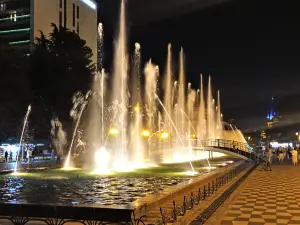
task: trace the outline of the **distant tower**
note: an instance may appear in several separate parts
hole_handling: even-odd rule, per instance
[[[268,127],[272,127],[274,123],[277,123],[278,121],[278,113],[275,111],[274,106],[274,97],[272,97],[271,102],[270,110],[267,117],[267,123]]]

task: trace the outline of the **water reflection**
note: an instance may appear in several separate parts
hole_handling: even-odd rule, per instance
[[[0,192],[2,202],[15,203],[45,203],[52,204],[56,203],[65,204],[71,204],[75,202],[82,204],[122,205],[125,205],[147,195],[160,191],[169,186],[175,185],[181,182],[186,181],[191,179],[191,177],[150,177],[112,177],[88,179],[68,180],[57,179],[40,180],[17,177],[4,177],[0,178],[1,187]]]
[[[77,172],[68,172],[60,170],[50,170],[26,173],[21,173],[17,176],[12,175],[0,176],[0,183],[1,187],[0,192],[1,197],[0,202],[15,203],[62,204],[68,205],[81,204],[119,205],[124,206],[147,195],[156,193],[166,188],[186,181],[190,181],[193,176],[178,174],[181,174],[177,171],[182,171],[181,165],[175,165],[162,166],[151,172],[146,170],[147,174],[136,174],[105,176],[107,177],[99,176],[84,175],[84,171],[78,176]],[[238,159],[228,162],[228,158],[223,160],[215,160],[211,162],[214,169],[209,168],[205,168],[201,162],[195,167],[200,176],[218,170],[226,165],[230,166],[234,161],[239,161]],[[170,174],[170,170],[174,172]]]

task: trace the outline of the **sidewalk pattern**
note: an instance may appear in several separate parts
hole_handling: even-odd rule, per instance
[[[294,166],[290,164],[277,165],[273,165],[272,172],[261,171],[255,170],[248,178],[224,204],[222,209],[218,210],[206,224],[237,225],[259,225],[296,224],[300,225],[300,166]]]

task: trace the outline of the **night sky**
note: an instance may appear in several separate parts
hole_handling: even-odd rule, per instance
[[[162,4],[161,10],[152,10],[159,7],[157,1],[153,1],[153,7],[151,1],[139,0],[139,5],[133,0],[128,3],[129,31],[130,46],[134,47],[134,42],[138,41],[142,47],[143,59],[147,61],[150,57],[164,71],[167,44],[172,42],[173,48],[174,60],[177,61],[177,55],[182,45],[186,55],[186,68],[188,81],[192,82],[196,89],[199,85],[199,75],[201,71],[206,77],[211,74],[213,81],[214,88],[221,90],[222,107],[225,118],[234,118],[237,124],[243,128],[257,128],[266,122],[266,117],[272,96],[277,97],[282,113],[294,113],[300,97],[299,85],[300,81],[300,15],[297,2],[292,0],[287,2],[275,0],[249,0],[215,1],[216,5],[208,7],[204,4],[180,6],[185,9],[181,12],[177,8]],[[109,68],[112,55],[112,40],[117,26],[119,5],[118,0],[104,1],[99,6],[99,20],[104,23],[105,35],[105,59]],[[161,0],[162,3],[170,0]]]

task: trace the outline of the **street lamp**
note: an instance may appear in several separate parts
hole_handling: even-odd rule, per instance
[[[167,132],[163,132],[160,137],[162,138],[160,139],[168,139],[169,138],[169,134]]]
[[[147,130],[143,130],[141,133],[142,136],[145,137],[149,137],[150,136],[150,132]]]
[[[109,130],[109,134],[113,136],[116,136],[118,134],[118,130],[114,128],[112,128]]]
[[[137,114],[140,110],[140,107],[138,103],[137,104],[134,108],[134,110]]]

